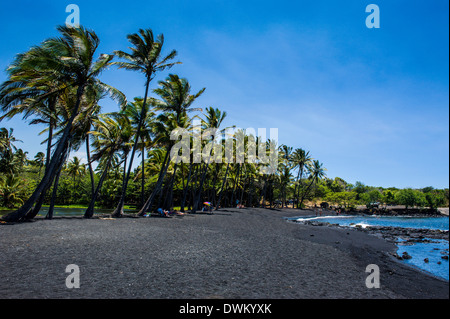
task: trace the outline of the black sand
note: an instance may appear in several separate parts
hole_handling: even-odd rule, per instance
[[[357,231],[295,224],[281,218],[301,215],[297,210],[229,209],[216,212],[212,215],[196,214],[170,218],[139,218],[101,219],[63,218],[0,226],[0,298],[130,298],[173,299],[234,298],[261,299],[374,298],[449,298],[449,283],[402,264],[392,256],[396,246],[372,235]],[[70,263],[80,267],[80,289],[68,289],[64,283],[68,274],[65,270]],[[379,265],[381,288],[366,288],[365,281],[368,275],[365,271],[368,264]],[[312,212],[301,212],[308,215]]]

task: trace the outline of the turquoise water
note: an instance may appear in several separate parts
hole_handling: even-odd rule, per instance
[[[449,218],[445,216],[441,217],[410,217],[380,216],[313,216],[293,219],[299,222],[308,221],[314,221],[334,224],[338,224],[342,226],[354,227],[358,225],[362,227],[373,226],[387,226],[394,227],[432,229],[449,230]],[[413,258],[403,260],[405,263],[444,279],[449,280],[449,260],[441,257],[449,255],[449,241],[441,239],[429,239],[431,243],[415,243],[411,245],[404,245],[402,239],[398,239],[397,245],[398,249],[397,254],[401,256],[405,251]],[[427,258],[428,262],[423,261]]]

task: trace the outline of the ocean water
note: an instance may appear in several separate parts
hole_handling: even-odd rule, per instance
[[[388,226],[393,227],[416,228],[434,229],[449,230],[449,218],[444,216],[440,217],[408,217],[386,216],[352,216],[342,215],[340,216],[327,216],[296,218],[296,221],[300,222],[305,221],[315,221],[333,224],[338,224],[342,226],[354,226],[358,225],[362,227],[373,226]]]
[[[449,241],[445,240],[428,238],[432,243],[416,243],[412,245],[402,245],[403,240],[398,239],[398,247],[397,254],[401,256],[403,252],[407,252],[413,258],[404,260],[405,263],[442,278],[449,280],[449,263],[448,259],[443,259],[444,256],[449,256]],[[426,257],[429,261],[424,261]]]
[[[362,227],[373,226],[384,226],[410,228],[432,229],[449,230],[449,218],[445,216],[439,217],[408,217],[386,216],[343,216],[312,216],[292,219],[298,222],[311,221],[316,221],[350,227],[355,227],[358,225]],[[403,262],[438,277],[449,280],[449,260],[441,257],[449,256],[449,240],[433,239],[427,238],[430,242],[409,244],[405,245],[403,240],[399,238],[396,244],[398,248],[397,254],[401,256],[405,251],[413,258],[403,260]],[[424,261],[427,257],[428,261]]]

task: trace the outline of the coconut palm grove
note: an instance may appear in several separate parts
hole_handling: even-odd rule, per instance
[[[177,128],[191,130],[196,119],[203,129],[214,129],[224,133],[223,123],[228,111],[211,106],[196,105],[196,98],[208,92],[202,89],[194,93],[187,78],[177,75],[177,51],[164,46],[164,36],[154,34],[151,29],[141,29],[128,36],[129,46],[107,54],[97,51],[100,40],[94,31],[83,27],[58,26],[59,36],[48,39],[17,55],[7,69],[7,79],[0,87],[0,121],[19,116],[30,125],[42,126],[42,152],[33,155],[23,151],[13,129],[0,128],[0,207],[8,212],[2,215],[3,222],[23,221],[35,218],[44,206],[49,207],[45,218],[52,218],[55,206],[81,207],[85,209],[84,218],[92,218],[98,208],[108,208],[114,218],[133,213],[139,216],[154,212],[159,208],[170,211],[195,212],[202,209],[206,201],[210,208],[235,207],[303,208],[324,204],[350,211],[360,205],[381,207],[394,204],[435,209],[449,204],[449,190],[430,187],[419,189],[384,188],[366,185],[362,182],[348,183],[344,178],[327,178],[326,165],[305,149],[291,147],[280,142],[277,146],[278,164],[273,174],[262,174],[259,166],[267,164],[251,162],[175,162],[170,160],[170,150],[176,142],[170,135]],[[99,79],[101,72],[113,72],[115,67],[142,74],[143,96],[130,97]],[[116,112],[102,113],[101,101],[105,98],[112,98],[117,104]],[[245,157],[251,136],[243,130],[235,130],[230,139],[243,138]],[[84,147],[88,158],[87,163],[69,155]],[[169,76],[158,82],[153,78],[162,71],[169,71]],[[190,157],[196,156],[192,150]]]

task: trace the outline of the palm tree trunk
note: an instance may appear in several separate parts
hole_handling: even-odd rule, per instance
[[[51,116],[50,118],[49,116],[49,133],[47,143],[47,153],[46,157],[45,170],[47,170],[50,162],[51,154],[52,143],[53,129],[55,125],[54,121]],[[49,101],[49,109],[53,112],[55,112],[56,100],[56,98],[51,98]]]
[[[261,204],[263,208],[265,208],[266,192],[268,181],[266,180],[264,180],[264,184],[262,193],[262,197]]]
[[[116,208],[112,214],[113,217],[119,217],[123,215],[123,208],[125,200],[125,196],[126,190],[132,167],[134,157],[137,147],[139,140],[141,128],[144,120],[145,109],[146,105],[151,75],[148,75],[147,78],[145,90],[145,94],[142,107],[139,121],[136,133],[135,141],[131,152],[131,156],[129,165],[125,180],[123,184],[121,197],[118,204]]]
[[[296,199],[297,209],[299,208],[299,199],[301,186],[301,182],[303,174],[303,165],[300,170],[300,175],[298,179],[298,190],[296,194],[293,195],[296,195]]]
[[[86,211],[85,210],[84,218],[90,218],[93,216],[96,199],[98,195],[103,183],[105,178],[106,178],[109,168],[111,162],[113,157],[113,154],[111,154],[108,159],[108,161],[103,172],[99,181],[96,189],[94,192],[89,205]]]
[[[192,213],[195,213],[199,208],[199,204],[201,199],[201,195],[204,182],[208,168],[208,164],[206,162],[205,164],[205,168],[204,168],[198,189],[198,190],[195,197],[194,202],[192,209]]]
[[[48,219],[52,219],[53,215],[56,198],[59,182],[60,175],[63,167],[64,162],[67,160],[69,152],[65,152],[65,156],[63,158],[57,171],[53,186],[52,195],[49,208],[46,217]]]
[[[309,191],[309,190],[314,182],[315,180],[315,178],[313,177],[310,184],[308,186],[304,193],[303,192],[300,204],[300,209],[302,209],[302,206],[303,202]]]
[[[229,169],[230,163],[227,163],[227,165],[225,175],[222,184],[221,189],[219,194],[219,198],[216,204],[216,210],[218,210],[220,205],[221,200],[223,195],[227,178],[227,176]]]
[[[45,196],[47,191],[50,187],[51,185],[51,181],[40,195],[37,201],[36,205],[34,205],[33,209],[28,212],[25,217],[27,219],[33,219],[39,212],[45,199]],[[47,155],[45,167],[46,172],[48,169],[49,164],[51,156],[51,146],[53,131],[53,122],[51,118],[49,118],[49,133],[47,141]],[[54,108],[54,102],[50,102],[53,106]],[[40,171],[39,169],[39,179],[40,177],[41,169]]]
[[[1,218],[2,220],[7,221],[13,222],[22,220],[25,216],[30,210],[42,192],[53,179],[57,167],[60,160],[61,155],[67,146],[67,144],[74,119],[78,115],[81,98],[84,92],[85,83],[78,87],[77,92],[77,99],[71,115],[64,129],[63,134],[54,152],[47,171],[44,174],[44,176],[41,181],[38,185],[33,193],[25,203],[17,210],[6,215]]]
[[[90,176],[91,186],[91,194],[94,194],[95,190],[95,184],[94,177],[91,160],[90,159],[90,150],[89,139],[89,135],[87,135],[86,138],[86,145],[87,159],[89,172]]]
[[[175,179],[175,175],[177,170],[178,164],[175,164],[174,169],[174,173],[173,173],[169,183],[168,186],[165,198],[163,207],[169,209],[170,209],[172,205],[173,187]]]
[[[123,170],[122,183],[122,187],[124,187],[126,176],[126,169],[128,157],[128,153],[124,153],[124,163]]]
[[[199,202],[200,203],[203,186],[209,166],[209,163],[211,160],[213,149],[213,147],[212,146],[206,164],[205,162],[205,167],[203,172],[198,191],[198,194],[195,200],[194,201],[194,205],[192,209],[192,212],[195,213],[199,206]]]
[[[141,167],[142,172],[141,181],[141,207],[143,206],[144,202],[144,194],[145,176],[145,147],[143,142],[142,147],[142,153],[141,151],[142,159],[142,163]]]
[[[47,143],[47,153],[46,157],[45,170],[47,170],[50,162],[51,154],[51,149],[53,130],[53,126],[51,118],[50,120],[49,129],[49,133]]]
[[[137,216],[142,216],[150,209],[154,199],[159,192],[161,188],[164,178],[165,175],[169,166],[170,162],[169,158],[170,148],[168,147],[166,151],[166,154],[161,168],[157,182],[154,189],[150,195],[146,202],[138,213]]]
[[[56,198],[57,191],[59,183],[60,174],[62,169],[62,166],[61,166],[56,175],[55,180],[53,186],[52,195],[49,208],[47,214],[45,218],[48,219],[52,219],[53,217],[54,209]]]
[[[236,199],[236,195],[235,197],[237,185],[238,181],[239,182],[238,180],[240,176],[240,164],[238,164],[236,177],[235,178],[233,188],[231,199],[231,203],[232,207],[235,207]]]
[[[180,209],[181,212],[184,212],[184,209],[186,201],[187,193],[188,193],[189,183],[191,179],[193,163],[191,161],[190,163],[188,176],[185,187],[183,191],[183,196]]]
[[[40,195],[35,205],[32,210],[31,210],[26,214],[25,219],[29,220],[34,218],[35,217],[36,217],[40,210],[45,199],[46,194],[48,190],[51,186],[51,183],[49,183],[46,188]],[[56,181],[56,177],[57,175],[59,180],[59,174],[61,170],[65,160],[66,160],[68,153],[66,147],[66,150],[61,157],[61,158],[58,169],[55,172],[55,177],[52,177],[52,183],[54,178]]]
[[[216,202],[217,191],[216,190],[216,184],[220,168],[220,167],[217,163],[216,165],[215,174],[213,179],[212,188],[212,197],[211,195],[212,200],[212,204],[215,204]]]

